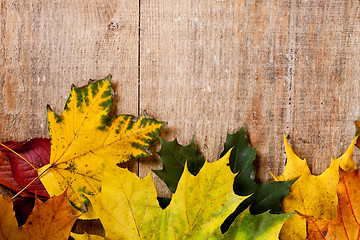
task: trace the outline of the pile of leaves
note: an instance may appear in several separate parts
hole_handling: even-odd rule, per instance
[[[110,116],[113,98],[110,76],[102,80],[90,81],[88,85],[78,88],[73,86],[62,115],[57,115],[48,106],[49,135],[51,139],[38,138],[22,142],[6,142],[0,144],[0,183],[9,189],[12,196],[1,197],[0,234],[4,239],[264,239],[282,239],[320,239],[334,237],[338,240],[341,233],[346,233],[347,239],[353,239],[360,230],[357,220],[357,192],[354,187],[359,179],[351,157],[356,138],[344,155],[338,159],[332,160],[331,166],[320,176],[312,176],[305,162],[295,155],[285,139],[287,162],[284,173],[278,177],[274,176],[275,182],[259,184],[255,179],[256,171],[253,163],[256,157],[256,149],[251,146],[243,128],[234,134],[228,134],[220,160],[210,163],[200,154],[193,140],[188,146],[182,146],[175,140],[170,142],[160,139],[161,149],[159,153],[163,166],[163,170],[153,170],[165,183],[172,193],[172,198],[158,198],[151,174],[141,179],[127,169],[119,167],[119,163],[151,155],[148,149],[157,139],[164,123],[153,119],[144,114],[136,118],[129,115]],[[88,228],[79,231],[77,227],[81,222],[94,223],[98,231]]]

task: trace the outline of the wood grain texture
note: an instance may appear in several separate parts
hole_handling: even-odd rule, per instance
[[[300,156],[307,158],[314,173],[321,173],[330,163],[330,156],[338,157],[348,146],[354,134],[353,121],[360,118],[359,53],[360,29],[359,22],[359,1],[351,0],[310,1],[280,0],[197,0],[143,0],[139,2],[121,0],[51,1],[4,1],[0,5],[1,22],[0,41],[0,140],[21,140],[39,136],[47,137],[45,105],[50,104],[58,114],[63,109],[71,84],[84,85],[90,78],[99,80],[111,72],[116,95],[113,113],[126,113],[136,115],[146,110],[148,114],[168,124],[162,133],[163,138],[170,141],[176,136],[181,144],[188,144],[193,137],[205,157],[211,161],[217,160],[228,132],[233,133],[244,125],[253,146],[258,146],[258,178],[263,181],[271,180],[268,170],[278,174],[283,171],[285,160],[282,138],[285,133],[294,149]],[[145,176],[151,168],[161,169],[160,159],[155,158],[140,161],[140,176]],[[161,197],[169,194],[157,178],[156,183]],[[137,164],[133,163],[132,170],[137,172]]]
[[[348,147],[354,135],[354,129],[353,121],[359,119],[360,87],[359,83],[360,65],[360,38],[360,18],[359,1],[322,1],[314,2],[298,3],[290,6],[290,24],[291,40],[289,58],[292,70],[291,80],[291,98],[289,102],[293,108],[288,128],[294,150],[308,159],[313,172],[319,174],[330,165],[330,156],[339,157]],[[359,164],[358,152],[357,150],[355,160]]]
[[[138,3],[131,1],[107,1],[91,0],[84,3],[77,1],[9,1],[1,1],[0,72],[0,100],[1,104],[0,113],[0,140],[23,140],[39,136],[48,137],[46,110],[46,105],[50,104],[57,113],[61,113],[69,93],[72,84],[79,86],[85,85],[89,79],[101,79],[111,73],[113,77],[113,86],[115,90],[115,103],[113,113],[124,113],[137,115],[138,110]]]
[[[180,1],[154,1],[150,0],[141,5],[141,109],[150,111],[156,118],[168,121],[168,127],[162,136],[169,141],[176,136],[181,144],[188,144],[193,136],[203,155],[210,161],[216,160],[223,148],[227,132],[232,133],[244,125],[254,146],[258,146],[259,160],[259,175],[262,180],[270,180],[269,170],[279,174],[284,164],[282,134],[286,129],[289,110],[288,59],[289,15],[287,2],[277,1],[276,5],[241,2],[236,3],[228,1]],[[140,167],[140,173],[146,173],[148,167],[162,168],[158,159],[149,166],[144,162]]]
[[[202,153],[211,161],[215,161],[221,152],[227,131],[232,133],[242,126],[247,130],[253,146],[258,146],[258,164],[260,180],[267,181],[271,179],[268,170],[278,175],[283,171],[285,160],[282,137],[285,133],[295,150],[300,156],[308,158],[314,173],[319,174],[330,165],[331,156],[338,157],[345,151],[354,135],[353,121],[359,117],[359,89],[357,76],[359,76],[359,1],[307,1],[303,3],[296,1],[196,1],[188,0],[182,1],[144,0],[141,5],[140,22],[141,35],[140,40],[141,84],[140,89],[140,108],[147,111],[158,119],[168,121],[168,126],[161,136],[170,141],[176,136],[181,144],[188,144],[193,136]],[[161,168],[160,160],[156,159],[151,162],[142,162],[139,175],[144,176],[150,168]]]

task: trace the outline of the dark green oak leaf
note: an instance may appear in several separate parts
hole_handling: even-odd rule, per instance
[[[224,145],[224,149],[220,156],[224,156],[232,147],[233,149],[230,155],[229,163],[232,172],[237,174],[234,181],[234,192],[238,195],[242,196],[246,196],[256,191],[257,186],[255,182],[255,168],[253,162],[256,156],[256,148],[251,147],[248,140],[243,127],[239,131],[234,134],[228,134],[226,141]]]
[[[163,166],[163,170],[152,170],[156,175],[165,182],[167,186],[172,193],[175,193],[177,186],[179,180],[183,172],[185,164],[186,162],[189,171],[192,175],[196,176],[199,171],[205,163],[205,159],[201,155],[198,150],[195,144],[193,138],[189,145],[185,146],[179,145],[176,139],[173,141],[168,142],[160,138],[161,145],[161,149],[158,153],[161,159]]]
[[[228,134],[224,146],[224,150],[221,155],[224,155],[229,149],[233,148],[229,162],[231,170],[235,173],[237,173],[233,186],[235,194],[242,196],[250,196],[241,203],[240,203],[238,207],[224,222],[220,228],[223,233],[227,231],[232,223],[236,218],[240,214],[250,206],[250,213],[254,215],[263,213],[267,211],[272,214],[279,214],[283,212],[281,206],[283,198],[289,195],[289,189],[294,181],[275,182],[260,184],[255,182],[255,168],[253,164],[256,153],[256,149],[250,146],[250,144],[243,127],[239,131],[234,134]]]

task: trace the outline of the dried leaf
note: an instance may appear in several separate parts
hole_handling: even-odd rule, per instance
[[[11,166],[14,178],[19,184],[23,188],[31,183],[31,185],[26,188],[26,190],[37,195],[38,196],[42,196],[46,198],[50,197],[40,180],[35,178],[39,177],[38,176],[37,171],[26,162],[22,159],[13,153],[9,153],[10,161]],[[33,165],[35,168],[39,168],[49,163],[50,157],[50,140],[45,138],[34,138],[24,144],[21,148],[13,149],[20,155]],[[31,181],[36,180],[33,182]]]

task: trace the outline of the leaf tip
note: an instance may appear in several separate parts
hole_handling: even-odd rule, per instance
[[[345,171],[353,171],[357,169],[357,168],[353,160],[352,155],[354,150],[354,146],[357,144],[358,136],[356,136],[352,141],[349,147],[346,151],[341,157],[337,159],[339,161],[341,169],[342,169]]]
[[[111,73],[109,74],[103,79],[108,81],[111,82],[112,78],[112,74]]]
[[[46,106],[47,112],[53,112],[53,111],[50,105],[48,103]]]

